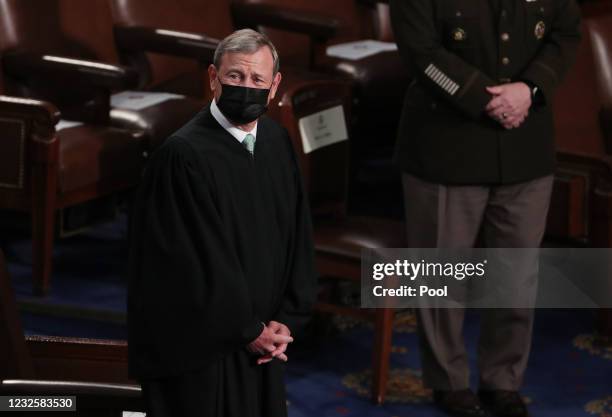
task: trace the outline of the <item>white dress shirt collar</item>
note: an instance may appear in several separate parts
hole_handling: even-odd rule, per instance
[[[249,134],[253,135],[256,139],[257,135],[257,121],[253,129],[249,132],[244,131],[238,128],[229,121],[223,114],[218,107],[215,99],[213,99],[210,106],[211,114],[221,126],[241,143],[244,141],[245,137]]]

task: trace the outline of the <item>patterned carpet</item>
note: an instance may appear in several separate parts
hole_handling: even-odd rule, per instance
[[[414,316],[409,312],[403,312],[396,318],[390,378],[386,404],[374,407],[369,401],[370,367],[372,329],[370,324],[338,317],[321,320],[310,338],[290,349],[287,378],[289,417],[326,417],[359,416],[377,417],[444,416],[431,405],[429,390],[422,388]],[[31,263],[30,240],[22,234],[0,234],[0,245],[10,261],[9,267],[23,313],[24,324],[28,333],[109,338],[124,338],[126,333],[125,322],[125,217],[100,226],[85,234],[60,241],[54,253],[54,271],[50,295],[43,298],[31,297]],[[584,310],[576,311],[538,310],[536,317],[533,347],[523,393],[534,417],[579,417],[583,416],[612,417],[612,349],[595,345],[592,334],[593,312]],[[465,331],[471,362],[475,370],[475,351],[479,322],[477,313],[470,312],[467,317]],[[475,385],[477,379],[473,374],[472,381]]]

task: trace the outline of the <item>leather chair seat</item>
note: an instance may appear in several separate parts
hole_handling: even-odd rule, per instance
[[[150,142],[150,148],[154,149],[172,134],[195,116],[207,104],[205,100],[197,99],[190,97],[182,97],[184,98],[171,99],[146,108],[141,110],[111,109],[111,124],[114,126],[131,130],[141,130],[145,132]]]
[[[355,81],[359,100],[363,105],[376,104],[382,108],[388,108],[392,104],[403,101],[405,90],[412,78],[397,51],[386,51],[358,60],[349,60],[326,56],[321,62],[321,67]],[[379,100],[384,97],[386,102],[380,104]]]
[[[601,6],[606,8],[606,13],[601,12],[597,14],[592,14],[593,17],[585,19],[586,24],[592,45],[593,45],[594,71],[597,83],[598,97],[601,101],[601,109],[599,113],[601,128],[605,141],[607,153],[612,153],[612,49],[612,2],[598,2]],[[588,8],[596,5],[595,4],[585,7]]]
[[[119,183],[126,184],[137,184],[140,178],[145,159],[143,155],[143,136],[141,132],[130,132],[123,130],[85,125],[60,130],[57,134],[60,144],[60,160],[58,190],[61,195],[77,190],[93,186],[104,188],[105,184],[111,185]]]
[[[406,246],[405,226],[402,222],[383,219],[379,219],[355,217],[350,217],[338,220],[320,221],[315,220],[314,235],[315,251],[345,258],[360,262],[362,249],[393,248],[402,248]]]
[[[326,56],[321,62],[321,69],[352,81],[355,104],[352,109],[354,119],[358,122],[358,130],[354,132],[353,143],[355,147],[354,151],[363,156],[356,156],[357,160],[366,159],[374,152],[381,152],[386,155],[391,155],[396,137],[395,133],[400,116],[406,89],[412,79],[408,70],[403,63],[397,51],[386,51],[355,61]]]

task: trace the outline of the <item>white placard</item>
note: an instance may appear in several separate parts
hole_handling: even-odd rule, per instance
[[[305,155],[317,149],[342,141],[347,140],[348,136],[344,114],[343,107],[340,105],[327,109],[299,119],[299,128],[302,140],[303,150]]]
[[[83,123],[82,122],[66,120],[61,119],[56,125],[55,128],[56,132],[60,131],[61,130],[79,126],[83,125]]]
[[[397,50],[397,44],[390,42],[384,42],[373,40],[359,40],[361,41],[356,41],[329,46],[326,51],[327,55],[331,57],[336,57],[351,60],[359,60],[376,54],[381,52]]]
[[[171,99],[184,98],[184,96],[176,94],[154,92],[132,91],[123,91],[125,92],[118,93],[111,96],[111,107],[121,109],[138,111]]]

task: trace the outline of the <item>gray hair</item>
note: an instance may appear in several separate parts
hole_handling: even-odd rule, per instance
[[[271,52],[273,59],[273,74],[278,73],[280,64],[278,53],[275,47],[268,37],[252,29],[242,29],[232,33],[221,41],[215,50],[213,63],[218,70],[220,67],[222,57],[227,53],[236,53],[251,54],[257,52],[261,47],[268,46]]]

